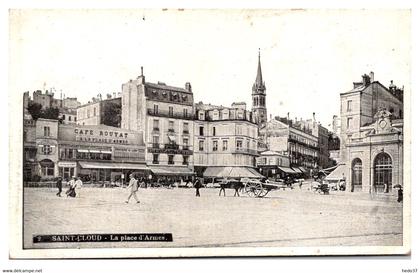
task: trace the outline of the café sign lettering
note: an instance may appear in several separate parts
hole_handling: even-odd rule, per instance
[[[96,142],[111,143],[124,144],[128,144],[128,133],[124,132],[115,131],[107,130],[103,130],[83,129],[77,128],[73,130],[76,135],[76,141]]]

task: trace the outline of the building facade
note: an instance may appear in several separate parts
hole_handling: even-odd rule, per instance
[[[260,53],[259,51],[258,58],[258,63],[256,80],[255,81],[252,88],[252,111],[257,123],[260,127],[267,122],[267,118],[266,97],[266,87],[262,77],[262,73],[260,57]]]
[[[299,124],[294,123],[290,120],[277,117],[267,122],[266,126],[260,129],[260,133],[269,150],[281,153],[287,152],[292,167],[304,167],[309,174],[311,169],[318,168],[319,153],[318,140],[311,132],[302,130]]]
[[[354,82],[352,90],[340,94],[341,106],[340,158],[344,166],[338,175],[345,176],[348,190],[353,191],[376,192],[388,192],[393,191],[393,185],[403,185],[403,89],[397,88],[393,83],[387,88],[378,81],[374,81],[373,72],[369,76],[364,74],[361,82]]]
[[[77,124],[82,125],[105,125],[117,127],[121,127],[121,98],[119,97],[117,98],[110,98],[103,100],[96,99],[86,104],[82,105],[77,108]],[[106,115],[111,115],[116,116],[114,122],[113,119],[115,117],[109,117]],[[119,117],[117,116],[119,113]]]
[[[24,146],[25,150],[24,163],[24,181],[34,180],[34,175],[44,179],[60,176],[67,180],[73,176],[80,176],[83,180],[95,182],[126,181],[129,173],[136,172],[148,172],[145,163],[145,147],[141,133],[107,126],[83,126],[72,124],[60,124],[57,120],[41,119],[34,121],[27,121],[24,125]]]
[[[194,132],[194,164],[197,175],[216,177],[222,176],[215,167],[234,167],[235,171],[242,172],[245,176],[250,174],[256,166],[255,160],[258,155],[257,147],[258,133],[258,126],[252,112],[246,110],[246,104],[242,103],[233,103],[231,107],[216,106],[202,103],[197,103],[195,106],[196,116]],[[217,171],[211,171],[212,169]]]
[[[122,111],[121,128],[140,132],[144,132],[144,137],[146,144],[146,160],[147,164],[155,175],[173,175],[188,176],[193,175],[193,148],[194,105],[191,84],[187,82],[184,88],[169,86],[160,82],[156,84],[147,82],[146,83],[142,68],[141,74],[137,79],[128,81],[122,85]]]

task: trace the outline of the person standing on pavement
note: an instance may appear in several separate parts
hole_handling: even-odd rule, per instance
[[[133,174],[130,174],[129,179],[130,177],[129,184],[127,187],[130,191],[130,193],[125,203],[129,203],[131,197],[133,197],[136,201],[136,203],[140,203],[136,194],[138,190],[138,181],[134,178]]]
[[[194,196],[199,197],[200,197],[200,193],[199,190],[201,187],[201,183],[199,178],[197,177],[195,180],[194,184],[193,185],[193,186],[196,190],[196,195]]]
[[[76,194],[77,197],[81,197],[81,193],[83,184],[82,179],[81,181],[80,177],[77,177],[77,180],[75,182],[75,187],[73,188],[77,189]]]
[[[69,189],[66,192],[67,197],[68,197],[73,194],[71,193],[74,192],[75,182],[75,177],[73,176],[68,182]],[[73,197],[72,195],[71,197]]]
[[[56,186],[58,189],[58,193],[56,195],[59,197],[61,197],[62,187],[62,178],[60,177],[57,178]]]

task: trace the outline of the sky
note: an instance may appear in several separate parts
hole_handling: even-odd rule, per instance
[[[376,79],[388,87],[390,79],[398,86],[404,85],[406,92],[410,90],[410,77],[411,35],[410,12],[405,10],[196,10],[15,10],[10,13],[10,38],[9,47],[10,81],[12,92],[21,93],[46,88],[56,88],[56,98],[60,98],[60,90],[68,97],[77,97],[83,104],[98,94],[119,92],[123,83],[140,75],[140,67],[144,66],[144,74],[148,82],[164,82],[168,85],[183,87],[187,81],[191,83],[195,101],[230,106],[232,102],[243,101],[251,108],[251,89],[256,76],[258,53],[260,47],[263,78],[266,85],[268,115],[273,117],[277,115],[308,119],[316,112],[316,119],[326,126],[331,123],[333,115],[339,115],[339,94],[352,89],[352,82],[361,80],[361,75],[373,71]]]

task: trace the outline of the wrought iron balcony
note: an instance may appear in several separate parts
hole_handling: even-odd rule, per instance
[[[147,114],[151,116],[160,117],[164,117],[178,119],[192,120],[194,119],[194,115],[190,113],[178,112],[172,112],[160,110],[158,111],[154,111],[154,109],[149,109],[151,108],[147,109]]]

